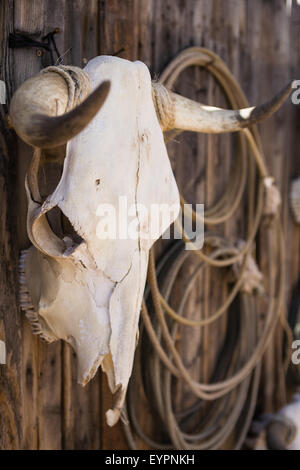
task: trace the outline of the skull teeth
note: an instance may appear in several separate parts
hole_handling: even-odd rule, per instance
[[[20,305],[21,309],[25,312],[25,316],[29,321],[31,328],[33,334],[40,336],[41,339],[49,343],[52,342],[52,338],[46,334],[43,330],[39,320],[39,316],[32,303],[28,289],[26,281],[25,271],[26,257],[29,250],[22,250],[19,261],[19,297]]]

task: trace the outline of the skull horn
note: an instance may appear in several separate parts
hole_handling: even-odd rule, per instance
[[[62,76],[55,72],[41,73],[41,74],[24,82],[16,92],[12,98],[10,106],[10,117],[11,123],[18,135],[27,143],[33,146],[43,148],[50,148],[57,147],[64,144],[81,132],[97,113],[102,106],[108,94],[110,87],[110,82],[106,81],[101,83],[82,103],[69,112],[65,112],[68,106],[68,87],[66,82]]]
[[[225,110],[220,108],[204,105],[179,95],[168,90],[162,85],[158,83],[153,83],[153,97],[158,117],[163,131],[168,131],[174,129],[207,133],[217,133],[234,132],[257,123],[262,120],[267,118],[277,111],[292,91],[293,87],[293,80],[268,102],[256,107],[252,107],[236,110]]]

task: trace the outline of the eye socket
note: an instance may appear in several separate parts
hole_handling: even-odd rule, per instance
[[[75,244],[79,245],[84,241],[83,239],[77,232],[74,228],[68,217],[58,208],[61,213],[62,224],[64,236],[69,236],[75,243]]]
[[[42,151],[42,156],[38,171],[38,184],[40,193],[43,201],[47,198],[49,194],[53,193],[60,181],[62,175],[66,146],[62,146],[53,150]],[[45,214],[50,228],[54,235],[55,235],[64,242],[67,251],[71,251],[78,246],[84,241],[74,228],[68,218],[58,206],[55,206]]]
[[[46,215],[49,225],[54,234],[61,239],[66,239],[68,240],[66,248],[70,248],[70,244],[74,247],[78,246],[84,241],[82,237],[77,233],[69,219],[57,205],[55,207],[48,211]]]
[[[53,206],[49,198],[49,194],[52,194],[61,179],[62,171],[62,162],[59,158],[55,159],[55,156],[59,156],[63,159],[65,155],[65,148],[60,148],[58,153],[54,152],[52,161],[49,161],[49,155],[46,155],[44,151],[34,151],[33,158],[27,176],[25,185],[28,198],[32,201],[39,204],[39,210],[28,218],[28,230],[29,236],[33,244],[41,251],[50,257],[61,258],[68,256],[84,241],[74,228],[71,222],[58,206]]]

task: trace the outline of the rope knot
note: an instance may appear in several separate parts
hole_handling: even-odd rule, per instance
[[[160,124],[164,132],[174,128],[173,124],[175,120],[174,113],[174,106],[170,95],[168,91],[162,84],[157,82],[152,82],[152,96],[155,107],[156,112],[159,119]]]
[[[67,108],[64,112],[68,112],[81,103],[92,91],[92,87],[90,79],[87,73],[83,70],[78,67],[72,66],[67,66],[62,65],[58,66],[50,66],[42,70],[40,73],[46,73],[53,72],[57,73],[65,80],[68,90],[68,101]]]
[[[257,264],[253,256],[249,252],[247,259],[245,269],[241,274],[241,270],[243,262],[243,258],[241,258],[232,265],[232,271],[235,281],[241,277],[242,277],[241,292],[248,294],[252,294],[256,291],[260,295],[264,293],[264,289],[262,283],[263,279],[263,275],[259,269]],[[242,250],[247,242],[241,240],[236,243],[238,249]]]
[[[269,216],[275,216],[278,212],[278,210],[281,204],[281,196],[279,191],[274,182],[274,178],[269,176],[264,178],[263,183],[264,181],[265,193],[265,198],[264,215]]]

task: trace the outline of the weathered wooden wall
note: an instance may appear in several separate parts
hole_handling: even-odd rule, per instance
[[[204,46],[214,51],[224,59],[241,85],[251,103],[262,103],[281,88],[291,77],[300,79],[300,53],[299,44],[300,22],[300,7],[294,4],[292,16],[283,0],[15,0],[0,0],[0,78],[6,82],[9,96],[26,79],[37,73],[41,67],[41,60],[34,49],[8,50],[8,33],[16,30],[45,34],[58,27],[57,44],[65,63],[82,66],[91,58],[100,54],[113,54],[124,48],[120,56],[131,60],[140,59],[149,66],[152,76],[156,77],[174,56],[184,48],[194,45]],[[45,345],[31,334],[29,326],[19,309],[17,295],[17,267],[18,251],[28,245],[25,228],[26,201],[23,186],[24,176],[32,151],[7,130],[5,122],[6,106],[0,106],[0,338],[7,342],[7,365],[0,366],[0,449],[118,449],[127,448],[120,425],[110,430],[105,424],[104,415],[111,399],[104,377],[99,373],[85,389],[76,384],[76,359],[69,347],[60,343]],[[287,273],[286,292],[288,300],[292,288],[299,276],[300,258],[300,229],[293,224],[288,203],[289,184],[292,178],[300,175],[297,141],[300,120],[298,109],[287,103],[277,115],[260,126],[267,162],[279,185],[283,196],[283,212],[287,244]],[[229,174],[232,148],[227,137],[212,138],[209,142],[205,136],[182,136],[168,148],[179,187],[188,201],[210,203],[224,188]],[[181,92],[200,100],[208,99],[215,105],[224,105],[220,92],[202,71],[192,70],[182,74],[179,86]],[[211,165],[206,165],[206,155],[208,144],[219,150]],[[199,300],[196,296],[189,304],[192,312]],[[228,234],[237,227],[224,227]],[[266,394],[274,394],[272,383]],[[272,362],[272,348],[269,354]]]

